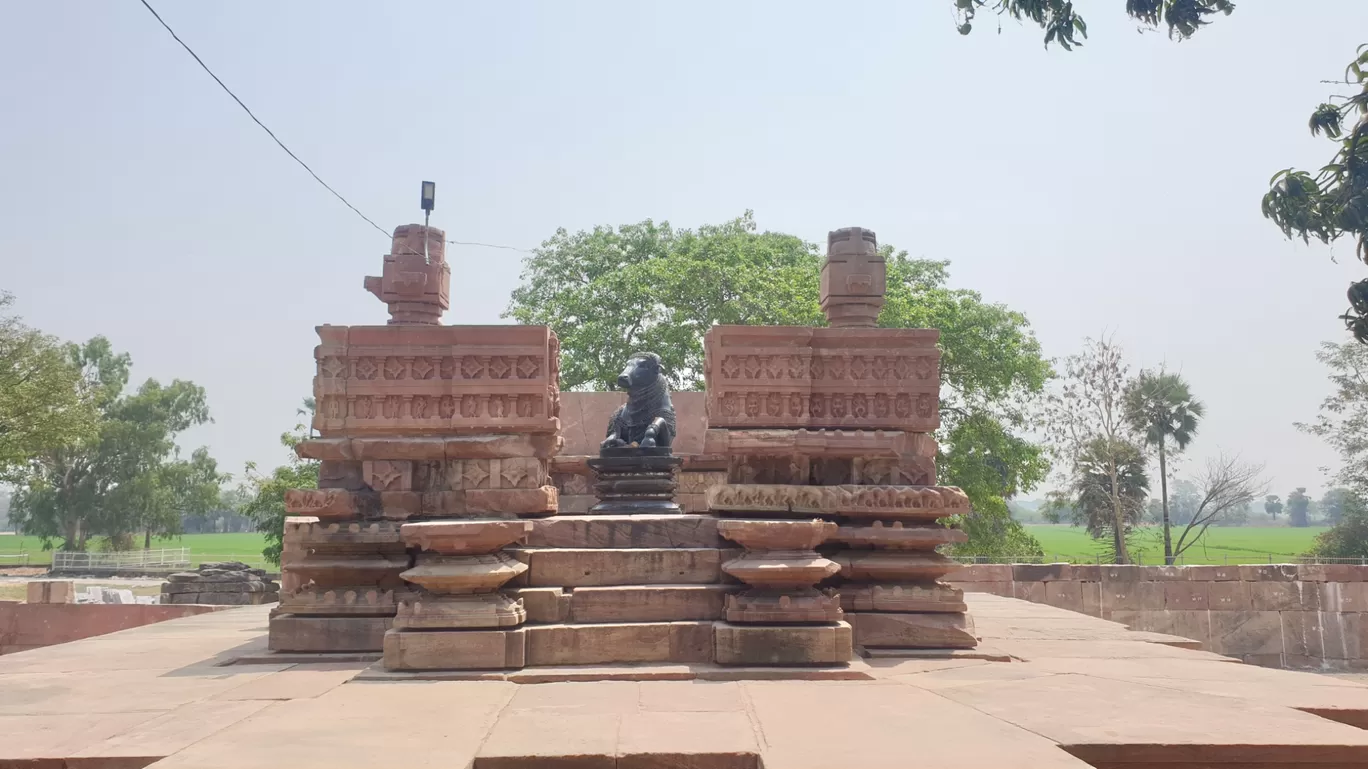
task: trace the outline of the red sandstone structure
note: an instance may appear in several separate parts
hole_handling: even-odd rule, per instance
[[[271,620],[270,644],[278,652],[379,652],[388,671],[501,670],[543,666],[637,663],[844,666],[859,652],[970,648],[976,643],[960,591],[937,581],[955,565],[934,548],[963,538],[937,521],[969,510],[959,490],[934,486],[939,375],[936,330],[874,328],[886,280],[874,233],[856,227],[832,232],[823,269],[821,302],[832,328],[717,326],[706,336],[706,416],[688,404],[679,416],[704,439],[670,461],[678,487],[681,507],[643,513],[591,506],[592,460],[562,450],[557,338],[544,326],[438,326],[449,300],[442,232],[411,224],[397,229],[381,275],[365,285],[389,307],[389,326],[318,327],[315,438],[299,444],[299,455],[321,461],[319,488],[288,493],[281,604]]]
[[[821,303],[831,328],[722,326],[713,328],[705,338],[708,415],[707,450],[727,456],[728,480],[708,490],[708,508],[720,515],[764,518],[773,529],[806,530],[812,524],[791,518],[817,516],[838,523],[827,536],[835,546],[828,551],[839,572],[826,599],[834,604],[823,612],[820,597],[809,592],[786,603],[793,618],[820,616],[842,631],[853,627],[853,646],[868,649],[972,648],[976,643],[960,590],[937,581],[957,566],[934,548],[963,540],[963,533],[938,524],[940,518],[969,512],[968,500],[958,489],[935,486],[935,446],[929,433],[938,427],[939,355],[936,330],[874,328],[887,277],[874,233],[857,227],[830,232],[827,258],[822,268]]]

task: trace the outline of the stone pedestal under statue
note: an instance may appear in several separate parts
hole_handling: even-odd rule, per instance
[[[676,474],[683,462],[682,458],[673,456],[669,447],[643,447],[601,448],[599,457],[586,460],[596,476],[594,492],[599,502],[589,509],[589,514],[647,514],[680,513],[681,509],[674,499],[677,487]]]

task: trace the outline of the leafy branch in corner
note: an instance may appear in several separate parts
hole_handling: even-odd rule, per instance
[[[1322,136],[1337,144],[1338,149],[1331,162],[1314,173],[1288,168],[1274,175],[1262,203],[1263,215],[1274,222],[1288,238],[1300,237],[1307,243],[1313,238],[1328,245],[1342,237],[1355,238],[1355,252],[1358,260],[1368,263],[1368,43],[1358,48],[1356,57],[1345,70],[1344,83],[1359,88],[1355,94],[1334,96],[1312,112],[1308,126],[1313,136]],[[1351,284],[1347,293],[1349,309],[1340,317],[1357,342],[1368,345],[1368,279]]]
[[[1070,0],[955,0],[959,33],[966,35],[971,32],[978,11],[986,8],[1000,17],[1006,15],[1018,21],[1029,21],[1045,30],[1044,45],[1048,48],[1053,42],[1068,51],[1080,45],[1087,36],[1087,25]],[[1125,8],[1127,15],[1149,28],[1167,27],[1170,38],[1181,40],[1189,38],[1210,21],[1209,17],[1218,13],[1229,15],[1234,11],[1234,4],[1228,0],[1126,0]]]

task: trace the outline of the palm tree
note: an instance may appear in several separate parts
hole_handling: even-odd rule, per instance
[[[1124,399],[1125,418],[1136,430],[1144,434],[1146,444],[1157,446],[1160,471],[1165,563],[1172,564],[1173,556],[1170,528],[1169,500],[1167,493],[1167,445],[1170,439],[1178,451],[1185,449],[1194,437],[1200,420],[1204,415],[1204,405],[1192,397],[1188,384],[1178,375],[1160,370],[1156,372],[1142,371],[1127,387]]]

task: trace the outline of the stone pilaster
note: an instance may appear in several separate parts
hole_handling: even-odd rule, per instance
[[[525,663],[525,638],[518,628],[527,618],[523,600],[499,593],[498,589],[527,569],[526,565],[499,551],[508,545],[524,540],[533,527],[530,521],[486,520],[415,522],[400,528],[405,543],[420,550],[415,565],[401,576],[416,589],[414,595],[400,603],[393,627],[384,639],[385,668],[392,670],[519,668]]]

